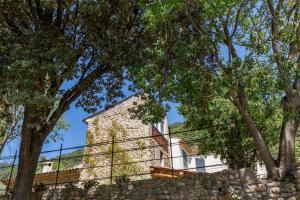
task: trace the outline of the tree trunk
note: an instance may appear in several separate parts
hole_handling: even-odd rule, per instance
[[[282,178],[286,177],[286,176],[291,174],[293,166],[295,155],[295,148],[296,132],[298,127],[298,123],[294,120],[289,120],[291,121],[284,122],[282,126],[282,129],[280,139],[280,146],[278,160],[279,172],[279,176]]]
[[[18,167],[18,171],[16,179],[16,183],[14,193],[14,200],[31,200],[32,190],[33,181],[37,165],[38,160],[44,141],[44,137],[42,137],[44,134],[36,132],[31,128],[28,129],[26,124],[24,124],[23,127],[21,139],[19,163]]]
[[[247,127],[248,127],[250,134],[253,138],[258,151],[260,156],[266,167],[268,175],[268,178],[273,179],[277,179],[278,177],[278,168],[276,164],[275,160],[272,156],[262,135],[260,131],[257,127],[255,123],[250,116],[249,113],[242,109],[241,106],[236,107],[238,108]]]
[[[250,135],[253,137],[254,141],[255,144],[258,150],[260,156],[266,167],[267,172],[268,174],[268,178],[273,179],[278,179],[278,168],[276,165],[275,160],[272,156],[265,142],[265,140],[260,132],[257,128],[253,121],[246,117],[246,119],[244,118],[248,127],[250,131]]]

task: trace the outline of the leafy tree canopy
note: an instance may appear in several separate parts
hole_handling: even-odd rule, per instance
[[[135,1],[88,1],[72,0],[64,1],[32,0],[1,1],[0,7],[0,99],[4,98],[13,105],[22,106],[24,110],[24,115],[21,134],[20,161],[16,183],[15,199],[31,199],[31,186],[40,151],[45,140],[62,115],[72,104],[83,107],[87,111],[92,112],[100,105],[112,103],[119,97],[123,97],[122,90],[125,71],[125,66],[132,61],[131,57],[135,49],[140,28],[138,24],[140,13],[140,9]]]
[[[140,47],[140,53],[135,65],[130,70],[133,81],[151,97],[144,112],[154,116],[162,114],[161,109],[167,108],[162,102],[167,101],[181,102],[180,112],[186,117],[188,124],[194,127],[207,127],[209,134],[217,138],[220,130],[224,133],[222,127],[228,130],[238,122],[243,121],[243,125],[236,127],[249,133],[261,157],[268,169],[269,177],[275,178],[284,176],[290,172],[294,156],[296,131],[299,125],[300,86],[299,81],[299,47],[300,21],[299,1],[246,1],[226,0],[208,1],[204,0],[182,1],[153,1],[147,5],[144,17],[145,29],[144,33],[146,39]],[[270,149],[274,144],[280,147],[278,156],[274,156]],[[157,109],[153,108],[154,102],[161,104]],[[229,131],[232,138],[235,132]]]

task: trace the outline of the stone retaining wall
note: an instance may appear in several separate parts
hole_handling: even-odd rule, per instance
[[[46,196],[57,196],[56,199],[67,200],[85,200],[89,199],[106,200],[178,200],[188,200],[211,199],[216,199],[224,200],[229,199],[227,193],[228,184],[227,180],[228,172],[219,172],[221,173],[194,175],[187,175],[172,179],[158,179],[135,181],[113,185],[111,186],[105,184],[89,190],[79,189],[70,191],[66,189],[58,190],[54,190],[45,195],[45,199],[52,199]]]
[[[266,200],[264,199],[273,200],[286,200],[284,199],[291,200],[297,200],[296,193],[296,185],[293,179],[287,181],[281,182],[277,182],[266,180],[261,180],[256,178],[256,174],[250,169],[242,169],[238,171],[229,171],[229,186],[228,191],[232,199],[252,199],[254,200],[259,199]]]
[[[102,185],[87,189],[78,188],[60,189],[56,189],[50,190],[43,194],[34,194],[35,196],[33,200],[38,200],[42,199],[47,200],[85,200],[89,199],[106,200],[209,200],[250,199],[264,200],[268,199],[275,200],[293,200],[300,199],[300,161],[295,166],[293,176],[283,182],[277,182],[258,179],[255,174],[251,169],[243,169],[236,171],[225,171],[211,174],[203,173],[192,175],[187,175],[175,178],[154,179],[128,182],[129,183],[121,183],[113,185]],[[0,197],[0,200],[4,200],[10,199],[7,197]]]

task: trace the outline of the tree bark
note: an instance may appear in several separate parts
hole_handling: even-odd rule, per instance
[[[14,195],[13,200],[31,200],[32,190],[32,186],[35,173],[38,161],[39,156],[44,142],[46,138],[50,131],[42,131],[41,127],[38,127],[42,124],[41,119],[32,114],[36,111],[30,107],[24,109],[24,119],[22,127],[21,136],[20,152],[18,170],[16,179],[16,183],[14,191]]]
[[[278,169],[276,165],[275,160],[272,156],[268,148],[262,135],[258,129],[253,121],[247,113],[242,113],[243,118],[246,124],[250,131],[250,133],[253,138],[259,153],[266,167],[268,175],[268,178],[273,179],[278,179]]]
[[[276,164],[275,160],[272,156],[269,150],[261,132],[257,127],[254,120],[253,120],[248,111],[247,99],[243,89],[242,85],[239,85],[239,89],[237,95],[235,95],[233,91],[228,94],[231,102],[235,105],[242,117],[244,121],[246,126],[247,126],[256,146],[260,156],[266,167],[268,175],[268,178],[273,179],[278,179],[278,168]]]
[[[282,178],[286,177],[286,176],[290,175],[292,170],[295,156],[295,148],[296,132],[299,125],[299,123],[295,120],[291,120],[287,121],[284,121],[282,125],[282,129],[280,139],[280,144],[278,160],[279,172],[279,176]]]
[[[22,138],[20,148],[20,155],[19,160],[18,171],[16,179],[16,183],[14,193],[14,200],[31,200],[31,197],[33,181],[37,165],[38,160],[42,147],[44,141],[43,137],[39,137],[43,134],[35,132],[32,130],[25,130],[23,131],[22,132]]]

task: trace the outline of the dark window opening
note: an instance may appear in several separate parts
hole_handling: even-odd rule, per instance
[[[186,151],[185,152],[182,148],[182,152],[183,164],[183,168],[186,169],[188,168],[188,157]]]
[[[162,151],[160,151],[160,166],[163,167],[164,165],[164,155]]]
[[[195,158],[196,166],[196,171],[199,172],[205,172],[205,160],[201,158]]]

